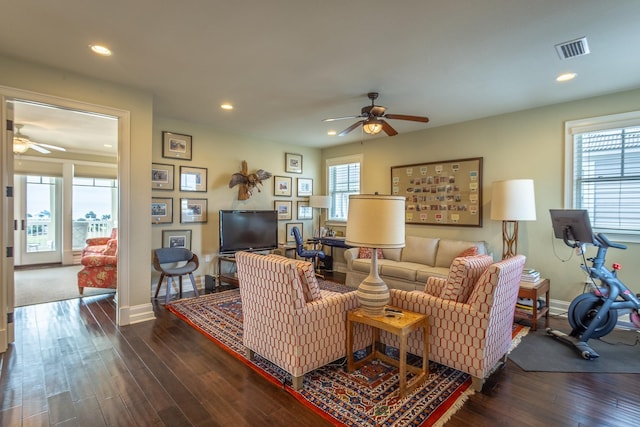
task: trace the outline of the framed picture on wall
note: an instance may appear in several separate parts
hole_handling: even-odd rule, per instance
[[[285,153],[285,172],[294,173],[302,173],[302,155],[293,153]]]
[[[292,196],[292,178],[283,176],[274,176],[274,196]]]
[[[173,248],[177,247],[184,248],[191,250],[191,230],[163,230],[162,233],[163,248]]]
[[[190,167],[182,166],[180,168],[180,191],[199,192],[207,192],[207,168]]]
[[[291,223],[287,223],[286,226],[286,241],[287,243],[291,243],[295,242],[295,238],[292,232],[293,227],[297,227],[300,231],[301,236],[304,236],[303,231],[303,223],[301,222],[293,222]]]
[[[156,163],[152,163],[152,190],[174,190],[174,165]]]
[[[181,223],[207,223],[207,199],[181,198]]]
[[[313,219],[313,212],[312,210],[313,208],[309,206],[309,202],[307,201],[298,201],[297,204],[297,219],[300,220],[304,220]]]
[[[151,209],[151,216],[153,224],[165,224],[173,222],[173,212],[172,208],[173,198],[152,198]]]
[[[277,212],[278,220],[292,220],[292,201],[274,201],[274,208]]]
[[[167,131],[163,131],[162,134],[163,144],[162,157],[167,158],[171,158],[185,160],[192,160],[192,136]]]
[[[298,178],[297,181],[297,196],[300,197],[305,197],[310,196],[312,195],[313,187],[313,179],[311,178]]]

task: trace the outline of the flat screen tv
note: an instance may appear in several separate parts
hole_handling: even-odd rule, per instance
[[[219,251],[222,253],[233,253],[239,251],[255,251],[275,249],[278,245],[278,220],[277,211],[273,210],[220,210],[219,215],[219,234],[220,238],[219,245]]]
[[[550,209],[551,219],[555,237],[562,239],[566,238],[571,241],[576,241],[582,243],[593,243],[593,233],[587,210],[573,209]]]

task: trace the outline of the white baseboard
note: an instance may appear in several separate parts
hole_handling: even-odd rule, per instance
[[[153,305],[149,303],[139,305],[130,307],[124,307],[118,306],[117,308],[119,311],[119,318],[120,326],[128,325],[142,322],[150,320],[154,320],[156,318],[153,309]]]

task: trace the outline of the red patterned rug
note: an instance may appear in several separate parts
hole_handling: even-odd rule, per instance
[[[287,391],[300,401],[337,426],[432,426],[444,424],[454,412],[458,410],[473,392],[470,387],[471,379],[469,375],[431,361],[429,379],[402,400],[397,397],[398,381],[398,369],[376,360],[349,374],[345,372],[343,359],[305,375],[302,390],[296,391],[290,387],[290,375],[257,354],[251,362],[245,358],[242,342],[242,309],[239,290],[233,289],[228,291],[174,301],[167,308],[216,343],[274,383],[286,387]],[[326,281],[320,281],[321,288],[342,292],[353,290],[342,285]],[[514,345],[527,329],[520,326],[514,328]],[[422,359],[414,357],[409,361],[419,367]]]

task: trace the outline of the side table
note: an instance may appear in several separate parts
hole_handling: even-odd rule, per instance
[[[405,397],[407,393],[414,389],[422,380],[428,376],[429,322],[428,316],[392,307],[387,307],[397,312],[390,312],[386,315],[375,317],[368,316],[359,308],[348,312],[347,317],[347,373],[357,369],[372,359],[376,358],[399,368],[399,397]],[[353,323],[360,323],[372,326],[372,351],[364,358],[356,362],[353,356]],[[406,361],[407,339],[409,334],[422,328],[424,345],[422,357],[422,367],[407,365]],[[399,361],[391,358],[378,350],[379,334],[381,329],[399,336],[400,340]],[[407,370],[417,375],[407,383]]]
[[[541,279],[536,282],[521,282],[518,295],[519,298],[529,298],[533,301],[531,313],[516,308],[514,318],[528,320],[531,322],[531,330],[536,332],[537,326],[537,322],[544,314],[545,318],[545,327],[548,327],[548,323],[550,284],[549,279]],[[537,307],[537,300],[544,294],[545,304],[539,311]]]

